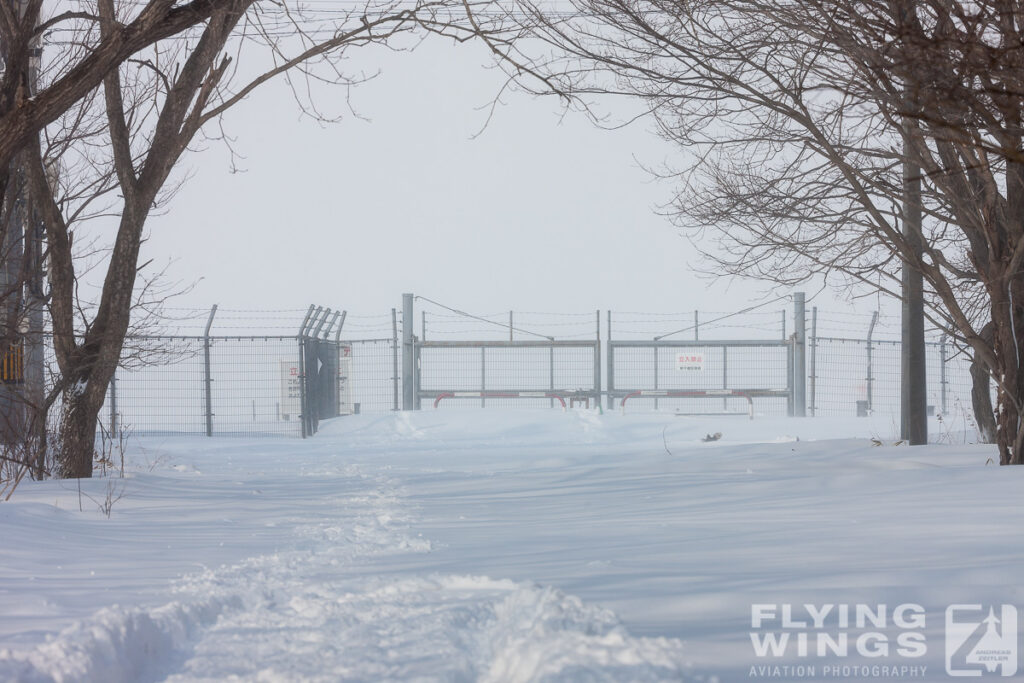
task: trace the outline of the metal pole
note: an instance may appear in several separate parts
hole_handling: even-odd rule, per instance
[[[334,326],[338,320],[341,315],[341,311],[335,311],[328,324],[326,328],[323,332],[323,339],[327,339],[330,335],[333,330]]]
[[[414,328],[413,293],[404,293],[403,298],[402,331],[402,379],[403,393],[402,410],[413,410],[415,406],[415,388],[414,345],[415,341]]]
[[[299,378],[298,376],[300,395],[300,413],[299,417],[301,438],[305,439],[308,436],[307,431],[307,400],[305,376],[305,338],[301,333],[298,338],[299,362]],[[305,331],[305,323],[302,330]]]
[[[318,309],[314,305],[310,305],[299,331],[297,338],[299,353],[299,374],[300,404],[300,432],[303,439],[310,435],[307,423],[308,416],[307,403],[308,405],[305,372],[305,339],[311,322],[318,313]]]
[[[787,337],[786,332],[786,310],[781,310],[780,313],[782,336],[781,338],[785,341]]]
[[[921,170],[914,158],[908,121],[904,130],[902,179],[903,183],[903,236],[910,250],[904,257],[902,269],[901,363],[901,437],[911,445],[927,445],[927,389],[924,321],[923,275],[914,264],[921,261],[923,252],[921,177]],[[916,99],[912,89],[904,89],[904,103],[908,112],[915,110]],[[903,11],[914,11],[908,7]]]
[[[210,332],[218,306],[214,304],[211,309],[207,324],[204,333],[204,355],[205,389],[206,427],[206,432],[208,437],[213,435],[212,385],[211,368],[211,353]]]
[[[614,409],[614,354],[612,342],[612,315],[610,310],[607,310],[607,336],[608,340],[607,359],[607,404],[609,411]]]
[[[806,417],[806,325],[805,292],[794,292],[794,416],[801,417]]]
[[[422,370],[421,365],[421,348],[419,344],[414,345],[415,355],[414,361],[415,371],[414,376],[415,380],[414,391],[414,410],[421,410],[421,399],[420,395],[421,381],[421,374]]]
[[[785,344],[786,352],[786,367],[787,389],[787,416],[793,417],[795,412],[794,389],[794,339],[788,339]]]
[[[699,340],[699,314],[696,309],[694,312],[694,326],[693,324],[694,332],[694,340],[697,341]]]
[[[427,341],[426,330],[426,312],[424,309],[421,313],[421,341]]]
[[[391,308],[393,328],[392,345],[393,377],[392,376],[393,389],[393,411],[399,411],[399,371],[398,348],[397,315],[396,309]]]
[[[947,337],[944,333],[940,339],[939,349],[940,357],[940,381],[941,403],[941,409],[944,416],[947,412],[947,380],[946,357],[946,341]]]
[[[318,318],[317,324],[311,336],[314,338],[319,338],[322,330],[328,318],[331,314],[332,310],[329,308],[327,308],[322,311],[320,316]]]
[[[513,341],[513,311],[509,310],[509,341]]]
[[[878,316],[878,312],[873,312],[867,338],[867,370],[866,385],[867,393],[866,397],[867,401],[867,407],[869,415],[873,409],[873,370],[872,343],[873,331],[877,322]]]
[[[335,341],[336,343],[340,342],[340,338],[347,314],[347,310],[343,310],[341,313],[341,317],[339,323],[335,336]]]
[[[481,347],[481,408],[485,407],[485,399],[483,395],[486,390],[486,347]]]
[[[318,428],[318,420],[319,406],[314,404],[313,398],[320,396],[317,390],[318,372],[318,348],[312,344],[311,340],[315,339],[323,323],[327,309],[318,305],[303,331],[303,338],[300,342],[303,350],[303,365],[301,380],[303,389],[302,394],[304,432],[308,437],[315,434]],[[309,374],[313,375],[311,383]],[[317,418],[313,416],[316,410]]]
[[[594,406],[599,408],[601,404],[601,390],[602,386],[601,369],[601,328],[600,311],[596,309],[595,313],[596,335],[596,344],[594,354],[595,396]]]
[[[323,309],[322,307],[311,305],[299,335],[305,337],[309,336],[309,333],[313,325],[319,317]]]
[[[817,336],[816,332],[817,316],[817,308],[812,306],[812,321],[811,330],[810,357],[809,361],[810,367],[809,408],[811,416],[816,416],[816,358]]]

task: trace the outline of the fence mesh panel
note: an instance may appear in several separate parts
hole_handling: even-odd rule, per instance
[[[712,391],[720,389],[786,391],[789,386],[789,347],[782,345],[742,345],[742,341],[731,344],[695,346],[632,346],[627,342],[616,342],[611,345],[613,391],[619,395],[628,392],[647,390],[686,391]],[[666,408],[689,413],[748,412],[748,403],[743,397],[661,397],[637,396],[629,399],[630,403],[649,407]],[[754,399],[758,414],[783,415],[787,413],[787,399],[783,397],[759,397]],[[700,359],[699,363],[680,363],[680,356]]]
[[[418,390],[423,393],[422,408],[431,408],[425,396],[446,392],[612,392],[620,400],[626,391],[652,390],[671,391],[762,390],[785,392],[791,387],[791,346],[785,341],[794,330],[791,309],[728,313],[686,312],[670,314],[597,312],[565,314],[502,312],[469,317],[450,310],[430,310],[413,317],[418,332]],[[269,330],[299,328],[305,309],[291,309],[248,320],[255,312],[221,310],[216,323],[234,336],[212,335],[209,339],[210,426],[213,435],[302,435],[302,410],[297,392],[301,345],[296,336],[249,335],[257,323]],[[122,363],[99,420],[106,431],[116,426],[140,434],[207,434],[207,347],[201,334],[211,312],[185,313],[173,335],[128,338]],[[859,408],[898,419],[900,407],[900,351],[897,316],[807,312],[807,402],[809,415],[854,416]],[[393,312],[368,316],[350,315],[338,321],[338,332],[349,357],[345,365],[346,406],[358,403],[360,412],[383,413],[402,408],[402,317]],[[928,403],[936,414],[971,422],[969,355],[930,331],[927,344]],[[646,397],[630,398],[638,410],[654,408],[690,413],[747,412],[744,397]],[[556,399],[458,397],[457,406],[544,407],[560,405]],[[786,415],[791,398],[754,397],[756,414]],[[681,367],[677,357],[688,350],[701,354],[700,368]],[[49,384],[56,374],[51,340],[46,341]]]
[[[809,339],[815,359],[815,374],[808,382],[813,382],[813,415],[844,416],[857,415],[859,400],[865,409],[876,414],[889,414],[898,417],[900,412],[901,346],[899,342],[886,340],[868,342],[862,339],[818,337]],[[928,342],[926,346],[927,388],[927,401],[932,412],[942,414],[971,412],[969,358],[956,352],[952,345]],[[812,404],[809,392],[809,409]]]
[[[379,413],[400,409],[401,364],[400,359],[396,362],[396,350],[393,340],[389,339],[358,340],[342,342],[351,347],[351,362],[350,375],[352,402],[360,404],[360,412]]]
[[[595,372],[597,343],[580,342],[569,345],[545,345],[541,342],[534,346],[487,344],[468,341],[465,346],[433,346],[428,343],[421,345],[419,351],[419,390],[428,394],[451,392],[534,392],[553,391],[566,394],[580,392],[592,394],[597,391]],[[478,398],[474,401],[459,396],[460,405],[516,407],[552,406],[553,399],[533,398]]]

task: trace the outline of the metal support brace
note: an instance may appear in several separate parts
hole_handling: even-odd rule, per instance
[[[343,310],[341,313],[340,319],[335,336],[335,342],[338,343],[340,342],[340,338],[343,328],[347,314],[347,310]]]

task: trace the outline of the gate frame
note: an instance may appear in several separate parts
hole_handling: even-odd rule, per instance
[[[601,349],[600,340],[553,340],[435,341],[423,341],[413,339],[414,368],[413,379],[415,385],[413,389],[417,405],[423,398],[438,402],[444,398],[456,398],[479,397],[483,407],[487,398],[549,398],[553,402],[557,399],[565,406],[564,397],[593,399],[595,405],[600,405],[601,395],[600,379]],[[488,349],[531,348],[550,349],[552,354],[550,364],[550,387],[507,390],[486,388],[486,375],[481,376],[482,385],[480,390],[457,390],[453,389],[421,390],[421,351],[432,348],[480,349],[483,363]],[[560,388],[554,385],[553,353],[556,348],[567,348],[590,349],[593,355],[593,365],[590,387]]]
[[[787,413],[792,417],[794,412],[794,385],[793,358],[798,341],[794,338],[789,339],[707,340],[608,340],[607,376],[609,409],[613,409],[615,398],[620,399],[620,408],[628,397],[663,398],[686,397],[725,397],[736,396],[746,398],[750,404],[751,418],[753,414],[752,398],[787,398]],[[634,387],[626,389],[617,389],[615,385],[615,351],[619,348],[650,348],[655,350],[655,359],[660,349],[701,348],[721,348],[725,357],[729,348],[754,348],[759,347],[785,348],[786,353],[786,389],[745,387],[734,390],[726,386],[716,389],[683,388],[667,389],[658,387],[657,366],[655,362],[654,387]],[[722,383],[728,385],[727,375]]]

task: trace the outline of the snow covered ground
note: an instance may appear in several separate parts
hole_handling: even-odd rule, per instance
[[[937,445],[915,448],[893,445],[891,420],[692,418],[663,413],[602,414],[587,411],[446,409],[336,419],[309,441],[179,438],[139,439],[128,447],[126,476],[75,482],[23,483],[10,503],[0,504],[0,681],[406,680],[527,681],[947,680],[946,617],[949,604],[992,605],[1003,618],[1002,636],[1013,631],[1003,604],[1023,605],[1024,529],[1020,515],[1024,468],[996,468],[994,447],[969,445],[970,436],[933,422]],[[850,638],[846,656],[815,651],[822,635]],[[872,610],[876,621],[840,623],[839,608]],[[754,646],[788,633],[793,639],[777,654]],[[977,669],[954,647],[954,667]],[[819,628],[811,617],[831,605]],[[801,654],[798,633],[811,643]]]

